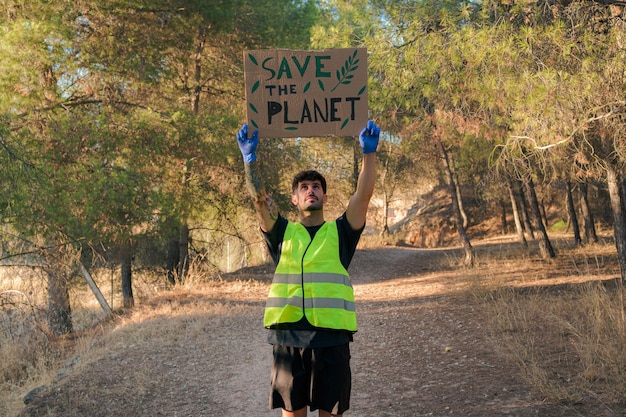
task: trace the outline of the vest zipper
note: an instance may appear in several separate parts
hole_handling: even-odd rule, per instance
[[[302,299],[302,303],[303,317],[308,321],[306,317],[305,308],[305,298],[304,277],[304,259],[313,241],[313,239],[311,239],[304,252],[303,253],[301,260],[301,281],[302,295],[303,295]]]

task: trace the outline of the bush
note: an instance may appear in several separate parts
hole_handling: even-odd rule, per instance
[[[0,355],[4,358],[0,374],[0,383],[18,384],[29,378],[33,371],[43,365],[49,364],[49,359],[51,355],[51,348],[49,339],[45,331],[45,316],[43,312],[31,304],[27,296],[19,291],[5,291],[0,293]]]

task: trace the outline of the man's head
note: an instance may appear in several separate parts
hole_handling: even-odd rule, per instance
[[[327,188],[326,181],[324,177],[318,172],[314,170],[305,170],[307,171],[302,171],[295,176],[292,182],[292,193],[295,193],[298,188],[299,184],[304,181],[317,181],[321,184],[323,193],[326,194]]]
[[[292,184],[292,203],[297,206],[300,212],[308,212],[322,210],[323,204],[327,201],[326,190],[326,179],[317,171],[310,170],[298,173],[294,178]]]

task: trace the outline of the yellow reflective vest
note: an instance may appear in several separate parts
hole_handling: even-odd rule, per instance
[[[311,241],[309,233],[302,224],[289,222],[284,235],[280,257],[270,289],[264,315],[264,326],[268,328],[277,327],[282,324],[298,322],[304,315],[313,326],[318,328],[342,330],[357,332],[354,294],[348,273],[341,263],[339,253],[339,240],[336,221],[324,223]]]

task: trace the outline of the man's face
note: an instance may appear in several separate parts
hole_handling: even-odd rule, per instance
[[[321,182],[317,180],[313,181],[305,180],[298,184],[298,187],[292,196],[292,202],[302,211],[310,211],[321,210],[327,199],[326,193],[324,194]]]

